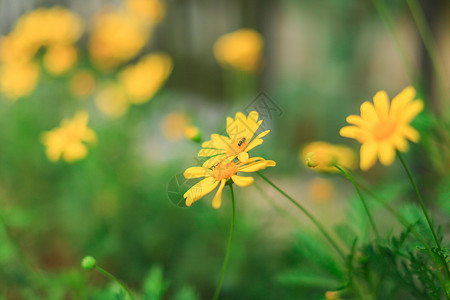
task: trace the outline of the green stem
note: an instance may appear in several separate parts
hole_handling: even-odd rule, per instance
[[[259,172],[256,172],[260,177],[279,192],[289,200],[307,216],[311,221],[319,230],[343,259],[345,263],[346,261],[346,257],[345,255],[334,240],[331,237],[315,217],[310,213],[301,205],[272,182],[267,178]]]
[[[213,297],[213,300],[217,300],[219,297],[223,281],[227,267],[229,259],[231,246],[233,238],[235,223],[235,200],[234,196],[233,187],[231,183],[230,185],[230,189],[232,204],[232,215],[231,226],[226,253],[221,272],[220,278]]]
[[[358,194],[367,215],[372,228],[375,234],[377,240],[379,240],[380,236],[374,221],[369,210],[366,202],[361,192],[355,182],[353,178],[343,169],[339,166],[338,165],[334,165],[339,171],[343,173],[343,174],[353,185]]]
[[[442,260],[445,272],[449,280],[450,280],[450,274],[448,265],[446,261],[445,257],[443,257],[443,252],[438,238],[435,231],[430,217],[422,199],[421,195],[415,182],[413,178],[409,168],[406,163],[401,153],[397,151],[397,155],[399,158],[406,172],[415,192],[419,201],[422,210],[425,216],[427,222],[439,251],[439,256]]]
[[[110,273],[104,269],[96,265],[95,268],[96,270],[104,275],[121,286],[122,289],[127,293],[130,298],[130,299],[134,300],[135,299],[130,291],[120,280]]]
[[[413,224],[411,224],[392,207],[387,203],[378,198],[378,196],[374,194],[371,190],[360,183],[355,181],[358,185],[376,201],[385,207],[392,215],[396,217],[399,222],[407,229],[409,229],[416,238],[420,241],[427,251],[429,255],[432,260],[436,270],[439,270],[439,264],[436,260],[435,255],[423,236],[416,230]],[[438,278],[446,298],[446,299],[450,299],[448,294],[446,291],[446,286],[441,274],[440,270],[438,273]]]

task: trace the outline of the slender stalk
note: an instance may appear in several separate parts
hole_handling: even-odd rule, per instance
[[[366,202],[361,192],[355,182],[353,178],[343,169],[339,166],[338,165],[334,165],[339,171],[343,173],[343,174],[353,185],[358,194],[367,215],[372,228],[374,232],[377,239],[378,241],[380,238],[380,236],[374,221],[369,210]]]
[[[450,274],[448,265],[445,258],[444,258],[442,254],[443,252],[438,238],[435,231],[430,217],[422,199],[421,195],[415,182],[413,178],[409,168],[406,163],[401,153],[397,151],[397,155],[399,158],[406,172],[415,192],[419,201],[422,210],[424,214],[432,234],[436,244],[439,251],[439,256],[441,259],[443,263],[446,274],[449,280],[450,280]]]
[[[233,188],[232,184],[229,185],[230,189],[232,204],[232,216],[230,232],[228,242],[228,244],[225,257],[222,268],[220,278],[213,297],[213,300],[217,300],[219,297],[223,281],[227,267],[229,259],[231,246],[233,238],[234,233],[235,221],[235,200],[234,195]]]
[[[423,236],[416,230],[413,224],[411,224],[402,216],[391,206],[387,203],[380,199],[370,189],[366,187],[362,184],[356,181],[355,181],[359,186],[375,200],[386,208],[392,215],[396,217],[399,222],[407,229],[409,229],[414,236],[420,241],[425,248],[433,262],[434,266],[438,272],[438,278],[442,288],[445,296],[447,300],[450,299],[448,294],[446,291],[446,286],[441,273],[439,270],[439,264],[436,260],[435,255]]]
[[[96,265],[95,268],[96,270],[104,275],[121,286],[122,289],[127,293],[130,298],[130,299],[135,300],[135,299],[129,289],[116,277],[104,269]]]
[[[347,261],[345,255],[334,240],[331,237],[316,218],[310,213],[301,205],[277,186],[273,183],[267,178],[259,172],[256,172],[260,177],[279,192],[289,200],[307,216],[311,221],[319,230],[329,242],[342,258],[345,262]]]

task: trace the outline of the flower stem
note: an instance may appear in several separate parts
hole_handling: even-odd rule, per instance
[[[96,270],[104,275],[121,286],[122,289],[127,293],[130,298],[130,299],[134,300],[135,299],[129,289],[116,277],[104,269],[96,265],[95,268]]]
[[[406,163],[401,153],[397,151],[397,155],[399,158],[406,172],[416,194],[423,212],[436,244],[439,251],[439,256],[442,260],[445,271],[448,278],[450,281],[450,274],[448,265],[446,260],[443,256],[443,252],[438,238],[435,231],[430,217],[422,199],[421,195],[415,182],[413,178],[409,168]]]
[[[345,177],[352,183],[360,198],[364,208],[367,215],[372,228],[378,241],[380,238],[377,228],[368,208],[367,204],[359,188],[356,184],[353,178],[343,169],[338,165],[333,165],[341,172],[342,172]]]
[[[260,177],[279,192],[289,200],[307,216],[311,221],[319,230],[343,259],[346,263],[346,257],[345,255],[334,240],[331,237],[315,217],[310,213],[301,205],[272,182],[267,178],[259,172],[256,172]]]
[[[233,188],[232,184],[229,185],[230,189],[232,204],[232,214],[231,227],[228,242],[227,249],[226,253],[221,272],[220,278],[213,297],[213,300],[217,300],[219,297],[223,281],[227,267],[229,259],[231,246],[233,238],[235,223],[235,200],[234,195]]]

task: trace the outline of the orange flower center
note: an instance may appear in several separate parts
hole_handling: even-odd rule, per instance
[[[236,139],[231,142],[228,148],[227,153],[228,156],[232,156],[237,155],[242,152],[247,148],[248,144],[248,142],[246,138],[245,137],[241,137],[241,138]]]
[[[385,121],[381,121],[375,125],[372,131],[373,135],[376,140],[382,140],[387,138],[390,137],[395,130],[396,128],[396,123],[389,120],[383,120]]]
[[[236,174],[238,170],[236,163],[232,162],[228,163],[221,163],[214,167],[213,168],[213,177],[218,181],[222,180],[223,179],[227,179]]]

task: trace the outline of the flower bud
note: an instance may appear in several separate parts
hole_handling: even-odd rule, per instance
[[[94,257],[90,256],[87,256],[83,258],[81,264],[82,268],[88,270],[92,269],[96,267],[96,261]]]
[[[316,154],[314,152],[310,152],[308,153],[307,154],[305,158],[306,164],[306,165],[311,168],[316,168],[314,167],[318,166],[318,162],[316,160]]]

